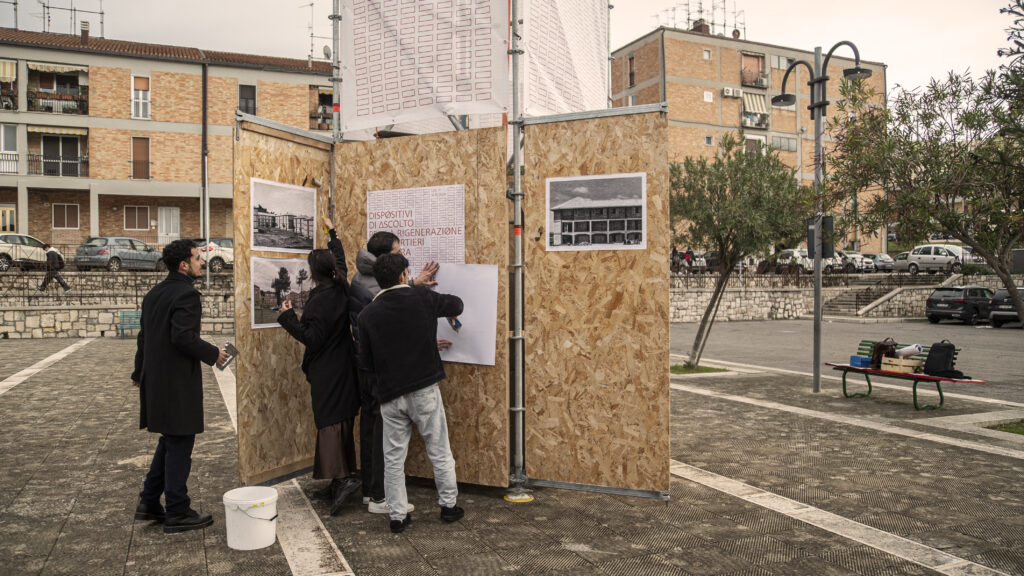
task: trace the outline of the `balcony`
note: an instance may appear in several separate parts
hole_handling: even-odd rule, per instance
[[[18,98],[16,85],[12,82],[4,82],[0,84],[0,109],[5,110],[18,110]]]
[[[27,95],[27,110],[33,112],[45,112],[49,113],[88,115],[88,86],[79,87],[59,87],[53,90],[28,90]]]
[[[765,129],[766,131],[769,127],[769,118],[768,114],[763,114],[748,112],[744,112],[741,117],[741,126],[745,128]]]
[[[332,106],[330,105],[320,105],[310,111],[310,130],[317,130],[321,131],[328,130],[332,130],[333,121]]]
[[[18,168],[18,153],[14,152],[2,152],[0,155],[0,174],[17,174]]]
[[[741,84],[746,87],[754,87],[763,89],[767,89],[769,86],[769,74],[753,68],[743,68],[741,71]]]
[[[36,175],[74,177],[88,177],[88,156],[56,156],[36,154],[27,154],[28,164],[28,175]]]

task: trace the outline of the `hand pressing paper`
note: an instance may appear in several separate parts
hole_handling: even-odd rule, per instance
[[[438,318],[437,340],[450,341],[450,346],[443,350],[439,347],[442,361],[494,366],[496,351],[498,285],[498,267],[493,265],[465,264],[442,264],[436,276],[439,285],[435,288],[438,292],[456,295],[463,300],[464,309],[459,318]]]

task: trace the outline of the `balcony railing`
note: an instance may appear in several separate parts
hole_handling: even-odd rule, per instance
[[[88,156],[57,156],[28,154],[28,175],[38,175],[72,177],[88,177]]]
[[[741,82],[743,86],[749,86],[761,88],[768,88],[769,82],[769,75],[758,70],[750,68],[745,68],[741,70]]]
[[[151,161],[139,161],[130,161],[131,169],[131,179],[136,180],[147,180],[152,178],[151,171]]]
[[[27,111],[87,115],[88,111],[88,88],[83,86],[78,88],[59,88],[55,90],[40,91],[27,91]]]
[[[5,110],[18,110],[18,104],[17,89],[13,83],[4,83],[4,86],[0,90],[0,109]]]
[[[743,112],[741,116],[741,125],[746,128],[767,129],[769,128],[769,118],[767,114],[762,114],[747,112]]]
[[[2,152],[0,155],[0,174],[17,174],[18,168],[18,153],[14,152]]]

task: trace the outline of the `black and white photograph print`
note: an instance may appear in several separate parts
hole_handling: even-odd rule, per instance
[[[646,250],[646,173],[620,174],[558,178],[548,178],[546,182],[547,234],[546,251],[619,250]]]
[[[250,183],[251,197],[251,249],[284,252],[309,253],[314,247],[314,234],[316,218],[316,189],[284,184],[260,179],[252,178]]]
[[[287,259],[283,258],[267,258],[252,256],[250,264],[252,283],[251,289],[252,329],[278,327],[277,318],[281,311],[281,304],[286,300],[290,300],[299,318],[314,286],[306,258]]]

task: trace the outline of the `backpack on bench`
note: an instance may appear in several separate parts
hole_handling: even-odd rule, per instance
[[[930,349],[923,368],[923,372],[928,375],[947,378],[960,379],[968,378],[961,371],[954,369],[955,346],[947,340],[933,344]]]

